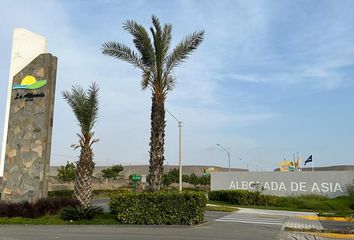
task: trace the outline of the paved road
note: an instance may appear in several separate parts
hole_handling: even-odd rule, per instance
[[[242,240],[269,239],[285,239],[284,234],[280,229],[280,225],[257,225],[244,223],[230,222],[224,222],[214,221],[230,214],[219,212],[207,212],[205,217],[209,222],[196,226],[145,226],[127,225],[105,226],[32,226],[0,225],[0,240],[31,240],[66,239],[85,240],[98,239],[102,240],[125,239],[133,240],[138,239],[152,239],[156,240],[169,239],[191,239],[195,240],[224,239],[238,239]]]
[[[243,239],[247,240],[264,239],[280,239],[279,236],[278,230],[266,227],[254,228],[248,225],[242,226],[227,225],[219,226],[216,225],[212,226],[205,225],[207,226],[184,227],[148,226],[0,226],[0,240],[38,240],[59,239],[63,239],[67,240],[71,239],[80,240],[85,240],[98,239],[102,240],[125,239],[134,240],[137,239],[193,239],[197,240],[220,239]]]
[[[255,240],[260,239],[281,240],[322,239],[307,235],[305,236],[299,233],[292,233],[281,231],[282,224],[287,216],[298,213],[291,212],[249,209],[242,209],[236,213],[214,212],[206,212],[205,217],[208,222],[197,226],[154,226],[124,225],[104,226],[100,225],[92,226],[40,226],[6,225],[0,225],[0,240],[38,240],[59,239],[91,240],[95,239],[106,240],[127,239],[131,240],[140,239],[152,239],[156,240],[169,239],[186,239],[201,240],[222,239]],[[102,206],[107,209],[107,200],[98,200],[94,203]]]

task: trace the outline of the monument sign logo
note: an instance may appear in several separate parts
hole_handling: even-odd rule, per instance
[[[32,90],[38,89],[41,88],[47,84],[47,80],[37,80],[34,76],[30,75],[26,75],[28,76],[24,77],[19,85],[14,84],[13,86],[13,90],[21,89]]]

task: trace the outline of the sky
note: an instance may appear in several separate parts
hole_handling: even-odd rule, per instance
[[[47,37],[49,52],[58,57],[58,65],[51,161],[51,165],[61,165],[77,159],[78,152],[69,147],[78,141],[76,137],[79,128],[71,110],[62,97],[62,92],[77,84],[87,88],[93,81],[100,85],[100,104],[99,119],[94,134],[101,140],[94,147],[96,165],[122,164],[126,165],[149,164],[149,154],[151,92],[140,89],[140,70],[117,59],[103,55],[99,49],[104,41],[117,41],[133,47],[131,36],[122,29],[122,21],[129,19],[135,20],[147,28],[151,26],[151,15],[156,14],[162,23],[171,23],[173,27],[172,47],[195,30],[205,30],[205,40],[189,59],[175,70],[176,88],[167,97],[166,108],[184,123],[182,130],[182,162],[187,165],[205,165],[228,166],[227,154],[215,144],[220,144],[231,153],[231,167],[248,167],[252,170],[273,170],[285,158],[291,160],[295,152],[304,159],[313,154],[314,166],[354,164],[354,13],[354,1],[293,1],[177,0],[165,1],[85,0],[0,0],[0,138],[3,132],[13,28],[21,27]],[[166,117],[165,164],[173,165],[178,163],[178,123],[167,113]]]

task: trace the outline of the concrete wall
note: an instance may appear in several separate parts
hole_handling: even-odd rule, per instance
[[[327,195],[325,196],[334,197],[347,194],[346,189],[348,184],[354,184],[354,171],[333,171],[319,172],[313,171],[315,172],[230,172],[219,172],[211,173],[211,190],[226,190],[235,189],[254,190],[255,186],[254,183],[258,183],[264,188],[263,193],[266,194],[281,196],[295,195],[314,194]]]

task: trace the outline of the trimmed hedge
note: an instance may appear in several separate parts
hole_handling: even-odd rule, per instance
[[[245,205],[264,206],[279,207],[292,209],[296,209],[318,211],[350,211],[350,206],[353,201],[350,197],[342,196],[331,199],[325,196],[315,195],[287,196],[282,196],[284,197],[269,195],[264,195],[258,192],[251,191],[245,190],[220,190],[216,191],[210,191],[208,194],[210,200],[227,202],[236,205]]]
[[[50,198],[46,199],[41,199],[34,203],[30,203],[26,201],[18,203],[14,203],[0,202],[0,217],[7,217],[11,218],[16,217],[32,218],[36,218],[41,217],[47,215],[55,215],[65,207],[71,206],[73,207],[79,205],[79,203],[77,200],[68,198]]]
[[[275,196],[265,195],[264,195],[259,192],[250,191],[244,190],[220,190],[218,191],[210,191],[208,194],[209,199],[212,200],[219,201],[223,201],[236,205],[247,205],[264,206],[271,206]]]
[[[97,190],[99,189],[95,189],[93,190],[92,191],[93,197],[105,196],[109,197],[112,193],[113,194],[124,192],[128,192],[130,190],[124,189],[117,189],[113,190],[109,189],[105,189]],[[48,197],[52,198],[53,197],[73,197],[74,195],[74,190],[56,190],[54,191],[49,191],[48,193]]]
[[[207,198],[205,194],[193,192],[164,192],[142,193],[130,193],[122,193],[111,196],[111,200],[109,205],[111,213],[116,215],[119,222],[126,224],[184,224],[186,225],[202,223],[204,219],[204,213],[206,208]]]
[[[48,196],[49,198],[62,197],[73,197],[74,195],[74,191],[72,190],[56,190],[54,191],[48,191]]]

